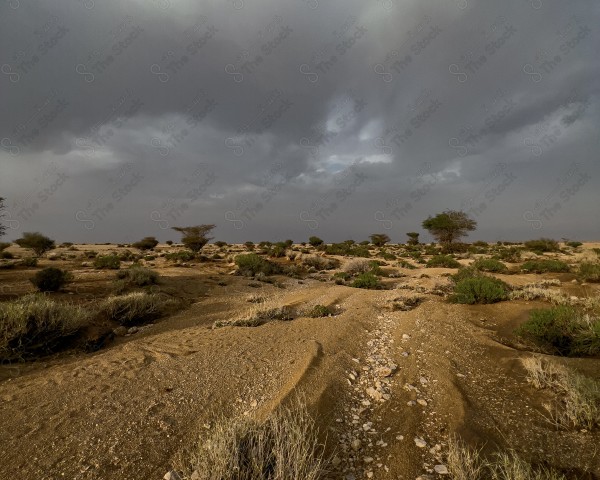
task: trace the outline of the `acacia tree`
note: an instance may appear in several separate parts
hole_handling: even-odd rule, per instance
[[[451,210],[447,210],[433,217],[429,216],[422,224],[423,228],[429,231],[432,236],[439,242],[443,244],[450,244],[454,241],[459,239],[476,229],[477,222],[469,217],[465,212]]]
[[[4,197],[0,197],[0,237],[4,235],[6,230],[6,226],[2,223],[1,224],[1,220],[4,216],[5,215],[1,212],[5,209],[4,201]]]
[[[370,235],[371,242],[377,247],[381,247],[390,241],[390,237],[386,234],[380,233],[378,234],[374,234]]]
[[[199,252],[213,237],[206,236],[217,226],[213,224],[204,224],[202,225],[183,227],[171,227],[176,231],[182,233],[182,243],[188,248],[194,252]]]
[[[18,245],[23,248],[27,248],[33,250],[36,256],[42,256],[46,252],[54,248],[55,248],[55,241],[49,238],[38,232],[25,232],[22,238],[17,239],[14,243]]]
[[[407,242],[408,245],[418,245],[419,243],[419,235],[421,235],[417,232],[409,232],[405,234],[409,237],[409,238]]]

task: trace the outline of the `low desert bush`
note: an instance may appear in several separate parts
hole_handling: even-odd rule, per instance
[[[117,278],[124,281],[127,285],[140,287],[145,286],[154,285],[158,283],[159,275],[156,271],[148,268],[136,265],[126,270],[121,271],[117,273]]]
[[[466,277],[461,279],[455,284],[453,293],[449,299],[452,303],[467,304],[484,304],[495,303],[507,299],[509,288],[506,283],[493,277],[483,276],[477,277]]]
[[[231,419],[219,418],[210,429],[203,431],[195,449],[181,466],[181,470],[185,478],[193,478],[200,480],[319,480],[326,478],[326,460],[323,453],[323,447],[319,442],[317,429],[315,423],[308,414],[304,406],[298,402],[291,407],[280,407],[263,422],[250,417],[238,417]]]
[[[14,259],[14,255],[10,252],[6,251],[1,251],[0,254],[0,259]]]
[[[193,260],[196,258],[196,254],[189,250],[183,250],[175,252],[168,253],[164,256],[168,260],[178,262],[188,262]]]
[[[325,252],[330,255],[336,255],[349,256],[369,258],[371,256],[369,250],[368,246],[369,242],[367,240],[367,243],[363,245],[364,244],[355,245],[357,244],[350,244],[346,242],[342,243],[336,243],[326,246]]]
[[[264,298],[259,302],[255,302],[244,311],[241,312],[235,317],[214,322],[213,328],[229,326],[254,327],[262,325],[270,321],[277,320],[293,320],[294,314],[292,308],[284,304],[282,299],[278,296],[268,298]]]
[[[600,282],[600,263],[588,262],[582,262],[579,266],[577,274],[578,278],[582,281],[589,282]]]
[[[557,305],[566,305],[570,303],[570,297],[561,291],[549,289],[541,284],[529,284],[515,289],[509,293],[510,300],[545,300]]]
[[[517,247],[503,247],[495,249],[493,257],[499,260],[510,263],[517,263],[521,261],[521,249]]]
[[[570,356],[595,355],[600,353],[600,319],[580,312],[572,306],[560,305],[552,308],[533,310],[530,314],[529,319],[516,330],[516,334],[525,341],[534,345],[546,353]]]
[[[365,272],[367,273],[362,273],[358,275],[352,283],[351,286],[355,288],[370,289],[377,289],[381,287],[381,284],[378,277],[374,274],[370,272]]]
[[[343,272],[344,272],[350,275],[356,275],[364,273],[371,271],[372,267],[370,261],[363,259],[355,259],[348,262],[343,268]]]
[[[569,241],[565,243],[568,246],[572,248],[577,248],[583,245],[583,243],[578,241]]]
[[[54,292],[59,290],[70,281],[71,281],[73,277],[71,273],[61,269],[52,267],[49,267],[37,272],[34,277],[30,279],[31,283],[42,292]]]
[[[431,258],[426,264],[426,268],[460,268],[461,264],[453,258],[447,255],[436,255]]]
[[[103,256],[99,256],[94,259],[94,268],[99,269],[119,269],[121,261],[117,255],[105,255]]]
[[[241,275],[252,276],[256,275],[260,273],[267,275],[278,273],[280,269],[276,264],[254,253],[250,253],[248,254],[242,254],[235,257],[235,262]]]
[[[566,367],[549,360],[543,360],[538,357],[529,357],[522,360],[523,365],[527,372],[527,380],[537,389],[549,389],[555,392],[560,398],[548,407],[552,421],[557,426],[565,428],[584,428],[591,429],[600,424],[600,383],[592,379],[582,375]]]
[[[525,248],[536,253],[555,252],[560,250],[558,242],[552,239],[546,238],[539,238],[541,239],[526,241],[524,244]]]
[[[309,256],[302,259],[302,263],[307,266],[315,268],[317,270],[331,270],[339,267],[340,263],[337,259],[326,258],[314,255],[313,256]]]
[[[67,337],[72,336],[85,326],[89,318],[89,314],[86,309],[66,303],[57,302],[42,294],[30,294],[17,300],[0,303],[0,358],[11,360],[34,354],[46,354],[55,351]]]
[[[129,294],[112,296],[105,299],[100,305],[99,309],[103,313],[111,320],[115,321],[124,326],[129,326],[137,324],[146,323],[160,317],[163,313],[164,309],[170,302],[158,294],[148,294],[144,292],[134,292]]]
[[[477,270],[485,272],[496,272],[494,273],[506,272],[507,268],[505,264],[496,259],[486,258],[482,258],[475,261],[472,265]]]
[[[1,252],[7,248],[11,246],[11,243],[7,242],[0,242],[0,252]]]
[[[312,318],[326,317],[332,315],[334,312],[330,307],[319,304],[317,304],[307,310],[305,313],[306,316]]]
[[[484,459],[480,450],[470,448],[454,438],[449,442],[448,457],[448,468],[451,479],[456,480],[567,480],[565,476],[554,470],[542,466],[536,467],[520,458],[515,451],[503,452],[498,452],[489,459]]]
[[[20,265],[26,267],[36,267],[38,264],[38,259],[35,257],[26,257],[22,259],[21,260]]]
[[[522,271],[529,273],[565,273],[570,271],[569,265],[559,260],[553,260],[547,259],[545,260],[531,260],[524,263],[521,267]]]

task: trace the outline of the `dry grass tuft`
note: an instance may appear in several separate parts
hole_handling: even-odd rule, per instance
[[[202,435],[194,451],[182,469],[185,479],[192,478],[199,480],[316,480],[324,479],[326,474],[322,445],[319,444],[315,424],[304,408],[299,403],[292,408],[281,408],[262,423],[250,418],[219,419],[206,435]]]
[[[127,294],[108,297],[100,304],[100,311],[104,312],[110,319],[116,321],[122,325],[130,325],[142,323],[150,321],[161,316],[164,308],[168,306],[171,302],[158,294],[148,294],[144,292],[134,292]]]
[[[457,439],[452,439],[449,443],[448,460],[448,469],[453,480],[566,480],[565,476],[553,470],[543,467],[535,467],[522,459],[513,451],[496,453],[490,461],[482,458],[480,450],[470,449]]]
[[[582,375],[554,362],[536,356],[526,358],[522,360],[523,365],[527,372],[527,379],[535,388],[542,389],[548,388],[558,394],[561,399],[554,404],[547,406],[551,416],[552,421],[556,426],[566,428],[586,428],[590,429],[600,424],[600,384],[592,379]]]
[[[509,293],[509,300],[545,300],[557,305],[567,305],[571,303],[569,296],[559,291],[546,288],[547,284],[541,283],[543,284],[531,284],[514,290]]]
[[[243,311],[233,318],[222,320],[218,320],[213,323],[213,328],[217,328],[229,326],[254,327],[262,325],[270,321],[277,320],[292,320],[294,317],[294,312],[292,308],[285,304],[281,295],[276,295],[270,298],[258,295],[247,298],[251,304]]]
[[[356,275],[364,273],[370,272],[373,268],[370,261],[365,259],[355,259],[350,261],[343,267],[343,271],[351,275]]]
[[[66,303],[57,302],[42,294],[31,294],[13,301],[0,303],[0,359],[16,359],[28,354],[51,352],[60,344],[61,340],[72,335],[85,326],[89,318],[89,313],[83,308]]]

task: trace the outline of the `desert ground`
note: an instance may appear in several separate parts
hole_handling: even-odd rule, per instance
[[[536,387],[522,361],[533,358],[563,366],[593,381],[600,382],[600,355],[553,355],[525,341],[515,333],[533,311],[564,303],[586,308],[600,296],[600,283],[583,281],[577,274],[580,262],[597,260],[600,243],[588,243],[548,253],[534,253],[518,245],[520,259],[504,262],[508,270],[487,274],[507,282],[512,292],[537,292],[487,304],[451,303],[452,277],[460,269],[427,267],[432,251],[401,245],[369,246],[369,259],[331,254],[309,245],[294,244],[276,258],[256,246],[255,253],[283,268],[272,275],[242,273],[235,262],[236,256],[250,253],[245,245],[206,245],[197,257],[185,261],[170,255],[184,250],[183,245],[161,245],[144,253],[127,245],[62,245],[43,256],[36,267],[21,266],[17,261],[32,254],[14,244],[7,249],[13,256],[0,271],[0,302],[6,303],[36,291],[29,278],[46,266],[72,271],[73,278],[61,291],[45,294],[51,299],[92,309],[110,295],[141,291],[169,300],[161,315],[126,329],[99,314],[52,352],[3,360],[0,372],[0,479],[138,479],[189,478],[180,467],[197,443],[220,419],[238,417],[266,418],[280,406],[301,400],[316,423],[331,479],[416,479],[459,478],[449,469],[449,445],[453,438],[491,459],[497,452],[512,452],[534,466],[551,468],[570,479],[600,479],[600,424],[570,425],[556,421],[556,409],[566,408],[560,391]],[[156,285],[136,288],[116,284],[116,273],[129,269],[135,262],[160,274]],[[355,288],[352,268],[366,261],[378,260],[378,288]],[[532,273],[521,269],[525,260],[546,258],[561,260],[570,266],[568,273]],[[452,254],[462,267],[507,247],[491,244]],[[118,270],[94,268],[93,257],[130,252]],[[319,304],[324,316],[311,314]]]

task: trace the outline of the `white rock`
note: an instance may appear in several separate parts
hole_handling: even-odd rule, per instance
[[[423,448],[427,446],[427,444],[422,438],[416,437],[414,439],[415,445],[419,448]]]
[[[449,474],[448,468],[444,465],[440,464],[439,465],[435,465],[434,468],[435,472],[442,475]]]
[[[166,473],[163,478],[165,480],[181,480],[181,478],[177,472],[173,470]]]

